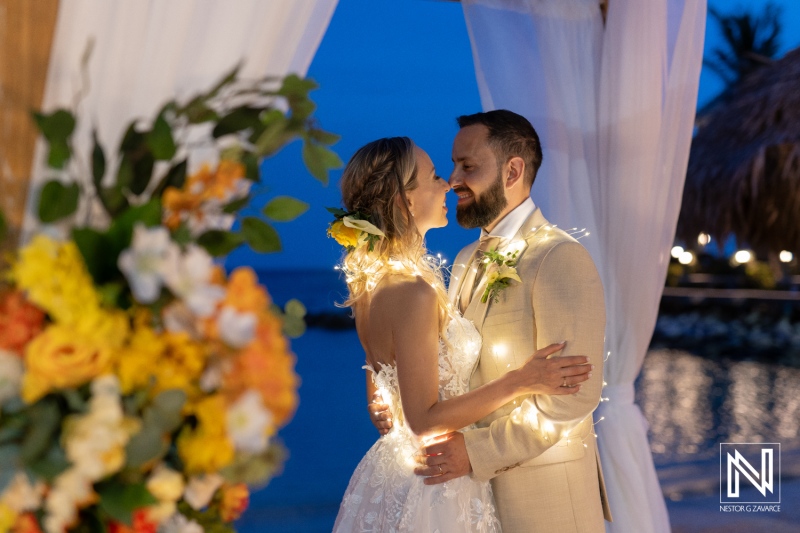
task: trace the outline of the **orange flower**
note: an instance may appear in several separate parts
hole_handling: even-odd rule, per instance
[[[0,349],[8,350],[21,355],[26,344],[42,330],[44,319],[44,314],[39,308],[27,301],[22,293],[18,291],[5,293],[0,296]]]
[[[248,388],[253,388],[261,394],[264,404],[274,416],[276,425],[280,426],[292,416],[298,404],[297,390],[300,378],[294,373],[295,356],[289,350],[288,342],[282,332],[281,323],[277,317],[266,313],[261,315],[254,340],[233,359],[230,371],[226,373],[223,379],[223,387],[230,402],[235,400],[241,392]]]
[[[137,509],[133,514],[132,525],[128,526],[119,522],[111,521],[108,525],[108,533],[156,533],[158,524],[150,519],[147,509],[141,509]]]
[[[261,313],[268,310],[271,300],[267,292],[258,282],[257,276],[251,268],[247,267],[239,267],[232,272],[229,279],[226,294],[224,299],[222,305],[228,305],[240,312],[246,312]]]
[[[247,508],[249,504],[249,492],[246,484],[241,484],[225,485],[221,488],[220,514],[223,521],[230,522],[238,519]]]
[[[14,533],[43,533],[35,517],[32,513],[23,513],[18,516],[15,524],[11,531]]]
[[[215,198],[222,200],[227,200],[229,196],[236,188],[237,181],[245,177],[245,167],[237,161],[223,159],[219,164],[213,178],[206,189],[208,197]]]

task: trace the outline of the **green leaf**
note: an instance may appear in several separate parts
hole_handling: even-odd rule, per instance
[[[244,237],[240,234],[222,230],[209,230],[201,235],[197,240],[198,245],[202,246],[210,254],[215,257],[225,256],[245,242]]]
[[[288,315],[284,317],[283,324],[283,331],[289,338],[297,338],[303,335],[306,330],[306,325],[303,318]]]
[[[318,84],[314,80],[307,78],[301,78],[295,74],[291,74],[285,77],[281,87],[278,91],[278,94],[284,96],[302,96],[306,97],[310,91],[318,88]]]
[[[304,121],[313,114],[316,109],[316,104],[311,100],[306,97],[289,98],[290,108],[292,112],[292,117],[299,121]]]
[[[4,214],[0,210],[0,241],[4,240],[7,230],[7,226]]]
[[[125,449],[127,467],[137,469],[151,461],[166,454],[168,450],[168,443],[163,432],[159,426],[155,425],[148,425],[144,424],[138,433],[132,436],[128,442]]]
[[[77,389],[71,388],[61,390],[62,397],[63,395],[71,411],[81,413],[85,412],[87,409],[87,403],[85,399]]]
[[[112,218],[116,216],[129,207],[129,203],[122,191],[122,187],[118,185],[113,185],[113,186],[99,189],[98,194],[101,201],[106,210]]]
[[[75,182],[65,186],[63,183],[54,180],[45,184],[40,193],[38,214],[40,219],[43,223],[52,223],[64,218],[74,213],[77,210],[80,193],[80,188]]]
[[[34,462],[27,465],[28,470],[38,477],[43,479],[48,482],[52,482],[57,477],[69,468],[71,464],[66,457],[65,452],[57,442],[53,442],[46,454]]]
[[[30,415],[30,420],[36,422],[29,425],[28,430],[22,442],[22,446],[21,457],[26,464],[30,464],[36,461],[49,448],[58,429],[61,419],[60,411],[56,402],[51,398],[44,398],[31,406],[29,411]]]
[[[317,143],[307,141],[304,143],[302,155],[304,163],[311,174],[318,180],[324,184],[328,184],[328,170],[342,167],[343,163],[337,154],[325,146]]]
[[[285,313],[290,316],[303,317],[306,315],[307,311],[306,307],[299,300],[295,299],[290,299],[285,305]]]
[[[120,149],[122,156],[117,176],[117,185],[130,190],[134,195],[140,195],[145,191],[151,179],[155,159],[147,143],[147,136],[135,130],[135,122],[131,122],[121,142]]]
[[[283,113],[277,110],[273,110],[265,115],[264,120],[266,126],[264,130],[255,142],[256,154],[262,157],[274,154],[276,152],[294,136],[286,132],[287,120]]]
[[[124,213],[117,217],[112,223],[106,235],[109,239],[114,247],[115,256],[114,260],[116,263],[116,256],[129,246],[132,238],[133,228],[137,222],[144,224],[147,227],[153,227],[159,225],[161,221],[161,205],[160,200],[156,198],[144,204],[127,209]]]
[[[179,189],[184,185],[187,171],[187,160],[183,158],[183,160],[173,165],[152,193],[152,198],[161,197],[166,189],[166,188],[171,187]]]
[[[132,514],[137,509],[155,504],[159,501],[148,491],[144,483],[131,484],[113,481],[98,484],[96,490],[100,498],[99,507],[114,519],[128,526],[132,526]]]
[[[155,160],[171,160],[177,151],[177,147],[173,138],[171,127],[163,115],[159,115],[153,125],[152,130],[146,135],[146,142]]]
[[[264,208],[262,212],[267,217],[275,221],[282,221],[282,222],[294,220],[308,210],[309,204],[288,196],[279,196],[270,201]]]
[[[263,109],[247,106],[242,106],[234,109],[226,115],[222,117],[214,128],[212,134],[214,138],[218,138],[233,133],[252,128],[258,128],[261,124],[260,115]]]
[[[19,466],[20,449],[18,445],[13,444],[0,445],[0,494],[2,494],[15,476],[18,470]]]
[[[172,236],[173,241],[181,245],[187,245],[194,240],[191,234],[191,232],[187,224],[181,223],[176,230],[173,231]]]
[[[343,217],[348,215],[348,212],[340,208],[338,208],[326,207],[325,209],[336,217],[339,218]]]
[[[331,145],[337,143],[341,138],[340,136],[320,129],[311,128],[308,133],[309,137],[322,144]]]
[[[261,253],[267,253],[281,251],[281,246],[280,239],[277,233],[271,225],[255,217],[247,217],[243,219],[241,231],[246,241],[254,251]]]
[[[89,272],[96,284],[101,284],[112,278],[116,270],[116,264],[117,256],[109,253],[112,248],[111,244],[104,234],[90,228],[74,228],[72,231],[72,238],[82,255],[86,266]]]
[[[250,201],[250,197],[246,196],[237,200],[232,201],[227,204],[223,207],[223,212],[227,214],[234,214],[236,213],[246,206],[247,206]]]
[[[92,172],[93,180],[96,190],[100,191],[102,182],[106,169],[106,161],[103,149],[99,142],[96,130],[93,133],[92,164]]]
[[[183,419],[182,414],[182,410],[187,398],[186,393],[178,389],[171,389],[159,393],[154,399],[152,403],[146,411],[144,420],[146,424],[152,423],[158,426],[165,433],[171,433],[179,427]]]
[[[241,157],[241,161],[245,166],[245,175],[247,179],[255,183],[260,183],[260,177],[259,158],[254,154],[246,151]]]
[[[68,110],[60,109],[51,114],[47,114],[36,112],[31,113],[37,126],[47,141],[49,145],[48,165],[53,168],[62,169],[71,156],[71,150],[69,146],[69,140],[75,128],[76,122],[74,116]]]

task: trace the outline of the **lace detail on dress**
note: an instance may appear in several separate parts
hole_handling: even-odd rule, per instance
[[[367,453],[354,472],[342,502],[333,531],[352,532],[469,532],[492,533],[499,532],[500,528],[489,483],[476,481],[467,475],[436,486],[427,486],[412,472],[415,466],[414,455],[420,450],[421,442],[406,426],[402,410],[396,365],[382,365],[377,372],[370,366],[362,367],[372,371],[374,382],[393,415],[393,429],[379,439]],[[479,357],[481,338],[471,322],[459,316],[451,318],[446,333],[447,342],[440,340],[439,351],[439,400],[447,400],[468,391],[470,377]]]

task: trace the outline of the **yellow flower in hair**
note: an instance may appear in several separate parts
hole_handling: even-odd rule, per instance
[[[337,243],[347,248],[354,248],[358,246],[361,232],[355,228],[348,226],[346,226],[342,220],[337,220],[331,224],[328,230],[328,235],[336,240]]]

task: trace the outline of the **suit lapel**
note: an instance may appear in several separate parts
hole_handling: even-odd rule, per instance
[[[539,208],[536,208],[532,214],[525,220],[515,236],[508,245],[504,247],[504,253],[516,251],[518,260],[524,253],[533,239],[541,230],[550,226],[549,222],[544,218]],[[487,285],[487,279],[485,275],[480,281],[474,299],[473,297],[463,315],[474,323],[478,331],[482,331],[482,327],[492,303],[492,298],[488,298],[485,303],[481,302],[482,297]],[[513,285],[505,290],[513,290]],[[474,249],[472,255],[474,258]]]

